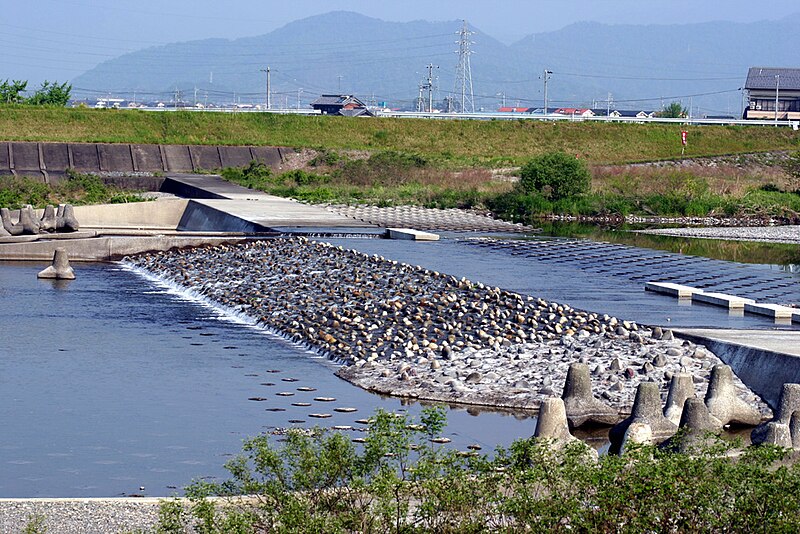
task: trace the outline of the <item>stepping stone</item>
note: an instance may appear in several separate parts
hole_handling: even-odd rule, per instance
[[[297,388],[297,391],[304,392],[311,392],[316,391],[316,388],[304,386]]]
[[[295,403],[292,403],[292,406],[299,407],[307,407],[311,406],[311,403],[303,402],[299,402]]]
[[[357,409],[356,408],[348,407],[339,407],[334,409],[335,412],[344,413],[352,413],[357,411]]]
[[[285,397],[295,396],[293,392],[280,392],[275,394],[278,396]]]
[[[248,400],[253,401],[262,402],[268,400],[267,398],[261,397],[250,397],[252,398],[248,398]]]
[[[331,414],[323,413],[312,413],[314,414],[309,414],[309,417],[321,419],[325,419],[333,416]]]
[[[319,402],[334,402],[336,399],[332,397],[316,397],[312,400]]]

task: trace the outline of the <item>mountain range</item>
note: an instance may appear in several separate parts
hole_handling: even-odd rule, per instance
[[[412,108],[431,63],[437,101],[454,94],[459,34],[463,21],[392,23],[350,12],[339,11],[298,20],[264,35],[235,39],[211,39],[169,44],[133,52],[102,63],[72,80],[76,96],[111,95],[144,100],[184,100],[260,103],[266,99],[266,67],[270,69],[272,99],[275,106],[305,106],[321,93],[354,94],[366,101],[383,102],[395,108]],[[572,24],[556,31],[530,35],[508,46],[470,25],[471,69],[476,108],[496,109],[504,100],[507,106],[541,107],[543,99],[543,71],[550,71],[548,86],[550,107],[615,107],[619,109],[655,109],[677,100],[703,114],[740,114],[742,98],[741,89],[750,66],[798,66],[800,14],[776,21],[693,23],[660,26],[656,21],[645,21],[640,25],[619,25],[588,22]]]

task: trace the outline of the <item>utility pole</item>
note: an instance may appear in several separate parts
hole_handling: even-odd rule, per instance
[[[552,73],[553,72],[546,69],[543,71],[544,93],[544,115],[547,116],[548,114],[548,91],[547,87],[549,78]]]
[[[337,76],[338,82],[338,92],[341,96],[341,91],[342,91],[341,87],[341,83],[343,78],[342,74]]]
[[[612,100],[612,96],[611,92],[609,92],[607,98],[607,117],[610,117],[611,106]]]
[[[433,112],[433,77],[432,73],[434,68],[438,69],[439,67],[431,63],[427,66],[428,72],[427,84],[426,85],[428,92],[428,112],[431,113]]]
[[[474,97],[470,57],[473,53],[470,46],[475,43],[469,39],[475,33],[468,29],[467,21],[464,19],[462,29],[457,33],[460,39],[456,42],[459,46],[459,60],[456,71],[454,94],[460,94],[460,112],[465,113],[469,112],[473,114],[475,110],[474,103]]]
[[[506,96],[505,92],[499,92],[501,93],[497,93],[496,96],[500,96],[502,99],[502,107],[505,108],[506,106]]]
[[[303,89],[301,88],[298,89],[297,98],[297,110],[300,110],[301,92],[302,94]]]
[[[778,75],[775,75],[776,81],[776,86],[775,109],[775,123],[777,126],[778,122],[778,116],[779,96],[779,92],[780,74],[776,74]]]
[[[269,66],[265,69],[260,69],[260,72],[266,73],[266,102],[267,110],[271,110],[271,70]]]

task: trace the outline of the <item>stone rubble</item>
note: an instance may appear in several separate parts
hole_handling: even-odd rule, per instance
[[[624,415],[630,411],[639,382],[655,382],[663,398],[675,373],[690,372],[697,396],[704,396],[712,367],[722,362],[706,348],[672,337],[672,332],[646,328],[629,321],[584,311],[402,263],[300,238],[140,255],[125,262],[206,299],[228,311],[255,319],[259,325],[345,364],[336,374],[369,391],[396,396],[449,403],[535,410],[546,396],[560,396],[571,362],[588,364],[595,396]],[[763,418],[770,415],[769,408],[735,377],[735,392],[742,402],[757,407]]]

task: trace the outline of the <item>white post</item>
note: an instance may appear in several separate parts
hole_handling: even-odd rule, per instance
[[[775,76],[776,80],[776,87],[775,108],[775,123],[777,126],[778,122],[778,117],[779,95],[779,88],[780,76],[779,74]]]

